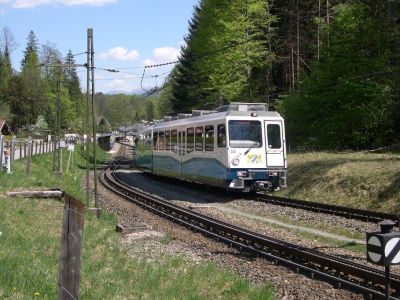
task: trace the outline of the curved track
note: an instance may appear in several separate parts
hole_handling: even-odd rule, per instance
[[[172,204],[167,201],[158,198],[136,189],[119,180],[114,171],[118,168],[117,164],[112,164],[100,176],[101,182],[109,189],[128,200],[152,212],[197,232],[200,232],[206,236],[228,244],[239,249],[268,259],[291,268],[297,272],[301,272],[313,277],[326,280],[339,286],[345,286],[352,290],[356,291],[377,299],[384,298],[383,289],[385,281],[385,275],[382,271],[341,258],[321,253],[317,251],[276,239],[229,224]],[[400,292],[400,275],[391,275],[390,282],[392,288]]]

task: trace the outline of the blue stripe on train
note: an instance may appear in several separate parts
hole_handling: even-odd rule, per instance
[[[187,161],[181,164],[174,158],[166,156],[153,156],[153,173],[159,175],[175,177],[198,182],[205,183],[216,186],[228,186],[232,180],[238,178],[237,173],[239,171],[248,171],[248,169],[229,169],[216,159],[206,158],[195,158]],[[252,176],[252,181],[272,180],[277,179],[277,177],[273,178],[268,175],[267,169],[254,169],[247,173]]]

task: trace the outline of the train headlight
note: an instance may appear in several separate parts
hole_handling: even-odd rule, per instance
[[[247,175],[247,171],[237,171],[237,177],[246,177]]]
[[[271,171],[270,173],[269,171],[269,176],[277,176],[280,174],[276,171]]]
[[[239,160],[240,159],[236,158],[231,161],[232,165],[236,166],[239,165]]]

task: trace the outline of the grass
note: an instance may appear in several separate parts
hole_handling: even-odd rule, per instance
[[[279,195],[309,200],[364,209],[394,213],[400,213],[400,153],[386,153],[382,154],[374,153],[356,152],[342,153],[312,152],[310,153],[293,153],[288,155],[288,188],[284,189],[276,194]]]
[[[123,244],[121,235],[114,231],[117,220],[114,216],[104,212],[98,221],[92,214],[85,214],[84,240],[81,263],[80,299],[274,299],[274,293],[270,285],[254,286],[248,281],[221,270],[216,265],[209,263],[197,264],[186,257],[176,256],[168,256],[149,262],[136,256],[132,250]],[[0,195],[0,299],[55,299],[57,295],[58,270],[63,203],[55,200],[8,198]],[[76,165],[60,178],[53,176],[52,169],[52,154],[32,158],[30,177],[25,176],[25,160],[15,161],[12,175],[0,174],[0,193],[12,189],[25,189],[41,187],[51,188],[56,187],[62,188],[77,197],[83,199],[83,194],[80,188],[80,180],[85,171]],[[77,154],[74,161],[79,165],[85,165]],[[168,244],[173,240],[168,235],[161,243]],[[67,158],[64,154],[64,167]]]

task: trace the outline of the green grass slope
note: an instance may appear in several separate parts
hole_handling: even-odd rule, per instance
[[[278,195],[320,202],[393,213],[400,213],[400,153],[386,153],[382,154],[361,152],[343,153],[312,152],[310,153],[294,153],[288,155],[288,188],[278,191]]]

